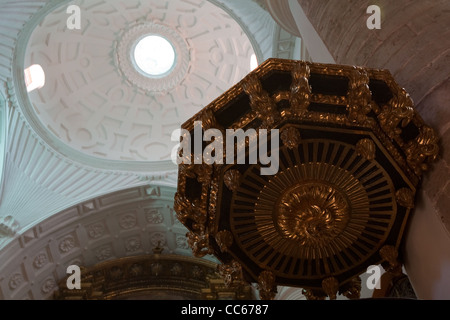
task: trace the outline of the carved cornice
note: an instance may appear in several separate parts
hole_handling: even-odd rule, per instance
[[[81,289],[68,289],[65,278],[59,284],[59,290],[55,292],[54,299],[61,300],[107,300],[144,298],[149,299],[201,299],[212,300],[221,299],[248,300],[253,298],[250,286],[242,284],[232,288],[226,287],[223,280],[216,271],[216,264],[211,262],[196,258],[156,253],[157,254],[123,258],[102,263],[89,268],[84,268],[81,273]]]
[[[0,240],[8,239],[9,243],[0,250],[0,260],[4,262],[0,267],[0,273],[6,282],[11,282],[11,286],[0,286],[0,297],[7,299],[22,299],[27,298],[37,300],[47,299],[53,293],[50,289],[51,280],[56,283],[66,276],[66,268],[70,265],[77,265],[81,267],[89,267],[106,260],[130,256],[150,254],[155,247],[160,246],[168,254],[187,256],[191,255],[186,238],[187,229],[177,220],[173,207],[174,187],[152,185],[132,188],[100,196],[77,204],[51,216],[35,225],[28,227],[12,237],[4,238],[4,234],[0,233]],[[15,221],[9,219],[5,225],[7,232],[14,231]],[[206,261],[214,261],[211,257]]]

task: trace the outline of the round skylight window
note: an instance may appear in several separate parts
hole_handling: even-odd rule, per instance
[[[176,56],[174,48],[170,42],[164,37],[156,35],[147,35],[139,40],[134,48],[133,56],[137,69],[146,76],[151,77],[162,77],[168,74],[174,68]]]

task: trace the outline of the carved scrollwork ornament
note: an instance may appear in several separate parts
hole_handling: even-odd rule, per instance
[[[232,260],[230,263],[226,264],[221,264],[217,266],[217,272],[223,277],[224,283],[227,288],[229,288],[235,285],[239,285],[241,284],[243,280],[242,267],[236,260]]]
[[[257,76],[253,74],[251,74],[245,78],[242,85],[243,89],[250,99],[250,105],[252,110],[256,112],[257,116],[262,122],[261,128],[269,128],[273,127],[274,123],[278,120],[280,116],[275,104],[273,100],[263,88]]]
[[[429,163],[436,160],[439,153],[438,138],[434,130],[427,126],[421,127],[419,135],[415,139],[411,141],[406,144],[406,156],[408,164],[414,171],[417,175],[421,175],[425,171],[429,170]]]
[[[367,122],[367,114],[372,110],[371,101],[371,97],[372,95],[368,85],[369,83],[369,77],[366,71],[362,68],[354,67],[350,74],[350,89],[348,93],[348,119],[352,122],[363,124]]]
[[[335,300],[336,298],[339,287],[339,283],[337,279],[334,277],[329,277],[322,280],[322,288],[327,295],[329,296],[330,300]]]
[[[199,234],[191,232],[188,232],[186,235],[188,239],[187,241],[189,246],[191,249],[194,256],[200,258],[212,253],[214,251],[210,248],[209,243],[209,237],[207,233],[201,232]]]
[[[260,295],[260,299],[263,300],[273,300],[277,292],[276,287],[275,279],[275,275],[270,271],[264,270],[266,271],[261,272],[258,278],[258,287]]]
[[[327,296],[322,293],[317,291],[317,290],[308,289],[304,289],[303,288],[302,293],[306,298],[308,300],[325,300]]]
[[[301,140],[301,136],[299,130],[293,127],[287,127],[282,130],[281,133],[280,137],[283,142],[284,145],[290,149],[292,149],[296,148],[299,144]]]
[[[241,175],[239,171],[234,169],[232,169],[225,172],[224,177],[223,179],[225,184],[229,190],[234,191],[239,187]]]
[[[310,69],[307,63],[303,61],[299,61],[294,67],[292,73],[292,82],[290,90],[290,103],[291,107],[296,114],[301,115],[305,114],[309,105],[311,96],[311,88],[309,84]]]
[[[395,138],[399,136],[403,130],[398,126],[405,127],[413,119],[414,115],[413,102],[411,98],[407,92],[403,89],[399,89],[396,94],[387,104],[383,106],[379,115],[378,114],[378,118],[380,125],[385,133],[391,138]]]
[[[357,143],[356,148],[357,154],[369,161],[375,159],[376,148],[374,143],[372,140],[368,139],[362,139]]]
[[[361,279],[358,275],[358,277],[352,278],[351,281],[350,281],[343,285],[340,289],[340,294],[341,294],[349,299],[360,299],[361,287]]]
[[[197,121],[201,121],[202,126],[203,130],[207,130],[211,128],[218,128],[220,127],[211,109],[202,109],[197,116]]]
[[[394,246],[390,245],[385,245],[380,249],[380,253],[381,257],[385,260],[391,265],[395,265],[399,262],[397,261],[398,255],[398,251]]]
[[[400,204],[400,205],[410,209],[414,208],[414,195],[410,188],[402,188],[396,191],[396,199],[398,204]]]
[[[198,183],[204,183],[208,184],[211,180],[212,170],[213,172],[213,167],[210,165],[203,163],[205,164],[194,165],[194,169],[193,169],[196,175]]]
[[[206,221],[206,212],[204,208],[200,203],[198,199],[191,201],[181,194],[177,192],[174,198],[174,208],[177,217],[180,222],[185,223],[189,219],[193,220],[195,224],[194,228],[197,229],[202,229],[202,227]]]
[[[342,193],[335,188],[317,181],[313,182],[300,184],[296,187],[289,190],[281,196],[278,207],[275,212],[274,217],[280,234],[285,238],[295,240],[302,246],[314,247],[317,248],[325,245],[336,237],[345,227],[349,219],[349,205]]]
[[[380,255],[384,261],[385,260],[389,265],[389,266],[386,271],[396,274],[400,275],[402,272],[401,268],[401,264],[398,260],[398,251],[394,246],[390,245],[384,245],[380,250]]]
[[[179,165],[179,174],[190,178],[195,178],[196,176],[194,169],[194,164],[184,164],[184,163]],[[189,157],[191,156],[190,154]],[[190,162],[190,157],[189,160]]]
[[[223,252],[227,252],[229,248],[232,245],[233,241],[233,237],[230,231],[226,230],[222,230],[217,233],[215,237],[216,242],[218,245],[222,253]]]

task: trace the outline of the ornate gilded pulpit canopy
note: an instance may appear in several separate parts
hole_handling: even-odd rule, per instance
[[[182,134],[178,158],[179,167],[178,188],[175,198],[175,208],[179,220],[189,229],[188,241],[196,257],[214,254],[223,264],[218,267],[228,285],[242,281],[259,283],[261,299],[272,299],[275,295],[277,285],[301,287],[309,298],[335,298],[338,293],[354,298],[358,297],[361,284],[359,276],[371,265],[383,264],[387,270],[399,269],[401,259],[400,248],[422,174],[438,156],[438,143],[435,131],[425,124],[413,107],[413,102],[408,93],[397,85],[389,71],[341,65],[329,65],[289,60],[269,59],[234,86],[182,125]]]

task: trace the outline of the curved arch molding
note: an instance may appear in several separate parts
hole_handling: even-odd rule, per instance
[[[68,265],[77,265],[81,267],[89,267],[102,262],[124,257],[151,254],[156,246],[163,248],[163,253],[185,256],[192,256],[186,240],[186,228],[177,220],[173,207],[173,199],[176,188],[161,186],[142,186],[112,193],[83,202],[54,215],[22,233],[0,251],[0,257],[2,264],[0,271],[0,299],[30,299],[37,300],[50,298],[57,287],[57,283],[67,275],[66,270]],[[217,262],[211,257],[210,261]]]

